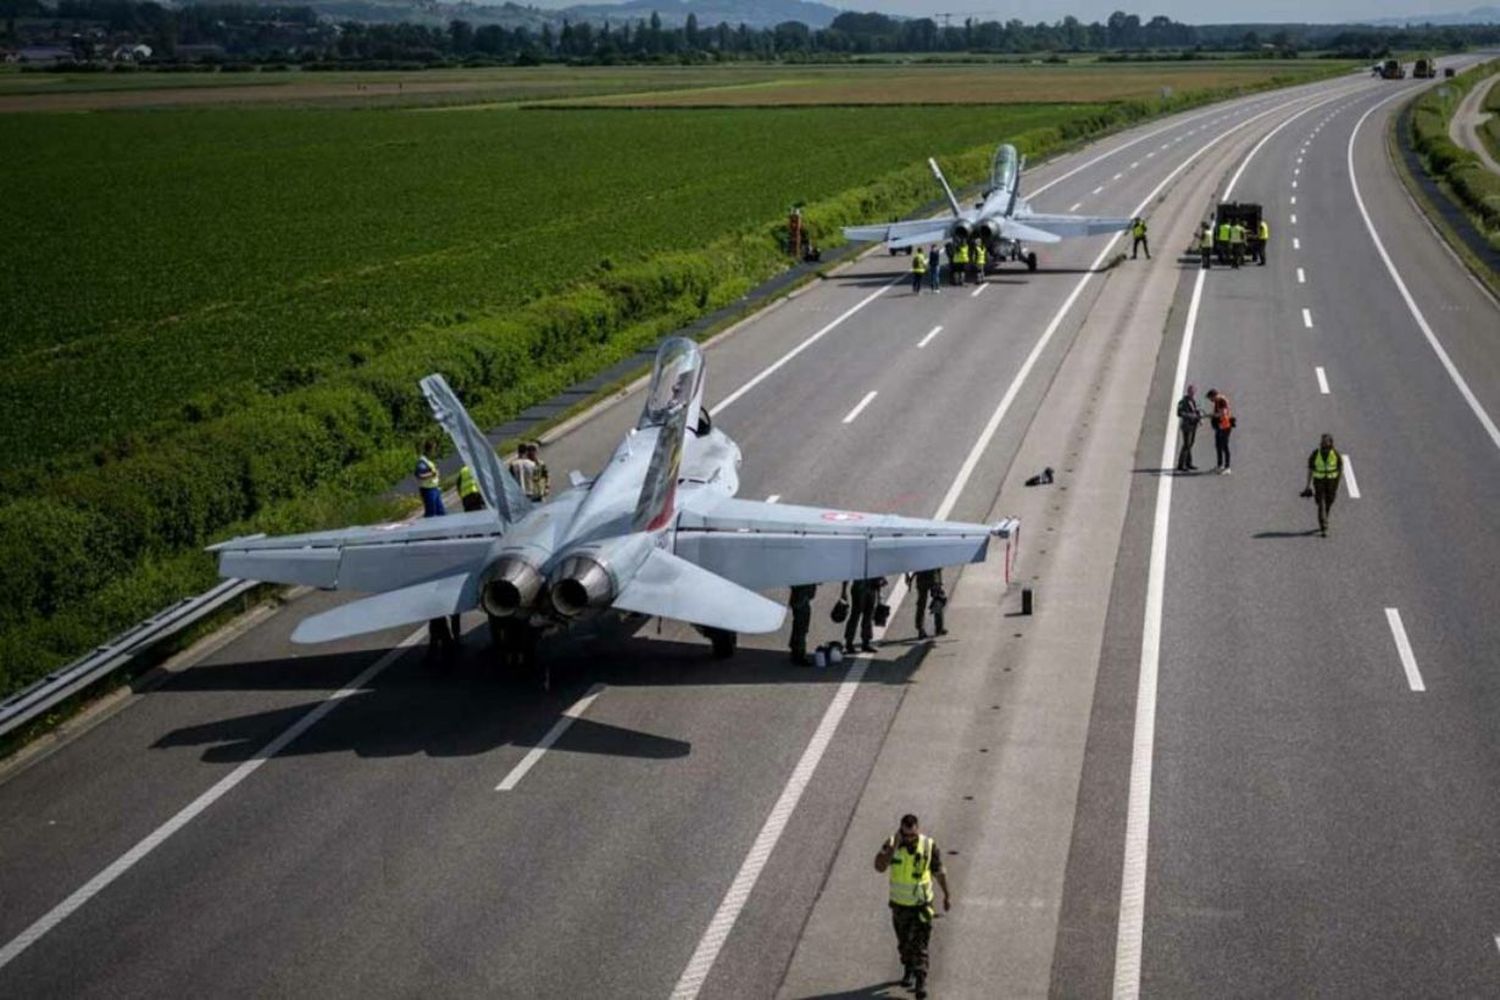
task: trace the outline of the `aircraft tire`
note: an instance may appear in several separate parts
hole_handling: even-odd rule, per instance
[[[1038,265],[1038,259],[1036,253],[1033,251],[1026,254],[1026,264],[1029,272],[1036,272]]]
[[[713,655],[715,659],[727,659],[733,656],[737,647],[737,633],[728,630],[716,629],[708,629],[705,633],[712,643]]]

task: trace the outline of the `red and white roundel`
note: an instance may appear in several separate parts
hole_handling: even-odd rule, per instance
[[[829,511],[822,514],[822,519],[834,522],[851,522],[863,520],[863,515],[854,512],[836,511]]]

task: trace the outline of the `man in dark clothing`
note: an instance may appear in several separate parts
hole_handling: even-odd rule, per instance
[[[1326,433],[1321,436],[1320,445],[1309,455],[1307,485],[1303,492],[1303,496],[1312,496],[1316,501],[1320,536],[1327,537],[1329,513],[1337,495],[1342,471],[1342,455],[1335,449],[1332,435]]]
[[[1131,230],[1133,241],[1131,259],[1136,259],[1139,251],[1144,250],[1146,254],[1146,258],[1150,260],[1149,244],[1147,236],[1147,225],[1141,217],[1135,217],[1132,222]]]
[[[844,651],[849,654],[855,651],[854,641],[857,631],[861,640],[860,649],[865,652],[874,652],[873,637],[873,619],[882,589],[886,586],[886,579],[877,577],[853,581],[849,586],[849,614],[845,624]]]
[[[799,666],[807,666],[811,663],[807,654],[807,639],[810,627],[812,605],[817,589],[816,584],[793,585],[790,594],[789,604],[792,620],[792,626],[789,646],[792,661]]]
[[[1198,425],[1203,415],[1196,401],[1195,386],[1190,384],[1177,405],[1177,416],[1179,420],[1181,445],[1176,465],[1176,472],[1197,471],[1192,459],[1192,450]]]
[[[941,260],[942,248],[935,243],[930,249],[928,261],[928,272],[931,291],[935,293],[940,293]]]
[[[926,614],[930,600],[936,635],[940,636],[948,634],[944,624],[944,611],[947,599],[943,584],[941,568],[916,572],[912,578],[914,582],[917,596],[916,613],[917,637],[922,640],[928,637],[925,628]]]

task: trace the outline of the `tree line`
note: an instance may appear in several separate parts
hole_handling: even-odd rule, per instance
[[[618,63],[833,59],[888,53],[988,54],[1097,53],[1175,53],[1187,59],[1198,53],[1227,51],[1286,57],[1310,49],[1357,58],[1378,57],[1392,50],[1452,51],[1470,46],[1500,43],[1500,26],[1378,28],[1362,26],[1262,25],[1187,25],[1161,15],[1147,19],[1117,11],[1103,22],[1084,23],[1071,15],[1053,23],[966,20],[942,25],[929,18],[896,18],[877,13],[841,12],[827,28],[815,29],[794,20],[766,28],[726,24],[703,26],[692,13],[681,26],[665,26],[660,17],[615,23],[563,22],[538,29],[457,19],[445,24],[332,22],[310,7],[243,4],[193,4],[177,7],[133,0],[0,0],[10,42],[25,41],[16,22],[64,33],[77,24],[100,26],[115,37],[132,36],[152,46],[157,59],[172,59],[179,45],[217,46],[226,58],[305,62],[443,64],[463,62],[614,64]]]

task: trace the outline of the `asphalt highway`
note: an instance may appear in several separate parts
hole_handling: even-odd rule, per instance
[[[1500,457],[1477,412],[1500,413],[1496,308],[1438,245],[1390,173],[1380,144],[1393,86],[1354,77],[1202,109],[1129,131],[1028,172],[1022,183],[1037,209],[1156,217],[1155,258],[1102,269],[1124,246],[1105,237],[1044,248],[1040,273],[1011,268],[981,287],[911,295],[904,258],[874,253],[713,341],[706,354],[715,421],[743,446],[742,496],[958,519],[1025,513],[1020,575],[1060,574],[1033,621],[1019,622],[993,558],[955,583],[953,635],[920,645],[902,606],[877,657],[818,672],[789,665],[782,636],[748,638],[727,664],[684,627],[573,637],[550,646],[551,692],[508,681],[487,662],[485,625],[468,620],[462,662],[440,669],[403,630],[320,648],[289,644],[295,623],[343,598],[306,593],[220,637],[159,682],[0,779],[0,996],[366,996],[721,997],[889,995],[896,969],[878,876],[862,871],[900,802],[915,799],[950,852],[959,904],[938,930],[933,995],[1100,995],[1117,986],[1117,934],[1138,679],[1162,440],[1196,271],[1175,258],[1214,192],[1244,163],[1235,195],[1266,202],[1275,228],[1270,266],[1205,275],[1188,365],[1200,387],[1223,386],[1241,414],[1234,476],[1174,479],[1165,558],[1139,988],[1156,995],[1492,995],[1500,990],[1495,858],[1497,687],[1484,662],[1497,637],[1484,504],[1500,485]],[[1064,767],[1045,783],[996,772],[979,815],[932,768],[985,782],[1029,741],[1021,698],[995,702],[988,765],[932,730],[934,698],[963,713],[951,731],[970,735],[1005,674],[1071,692],[1053,705]],[[1301,537],[1312,513],[1297,496],[1306,454],[1326,426],[1352,455],[1362,496],[1340,499],[1330,540]],[[594,470],[637,417],[638,397],[626,396],[548,442],[550,468]],[[1056,874],[1030,909],[964,904],[971,887],[1029,869]],[[1067,440],[1082,451],[1073,499],[1012,488]],[[1354,169],[1371,222],[1433,336],[1414,319],[1354,203],[1347,164],[1350,131],[1373,106],[1354,140]],[[1049,656],[1048,628],[1078,638],[1088,670],[1065,678],[1030,670]],[[1043,816],[1002,862],[964,866],[1004,847],[996,816]],[[1385,608],[1397,608],[1427,690],[1411,691]],[[1062,618],[1070,593],[1101,586],[1096,628]],[[1128,466],[1106,489],[1087,480],[1088,444]],[[1007,979],[975,974],[1008,936],[1022,942]],[[833,638],[823,588],[813,637]],[[1113,411],[1088,418],[1088,399],[1121,395]]]

